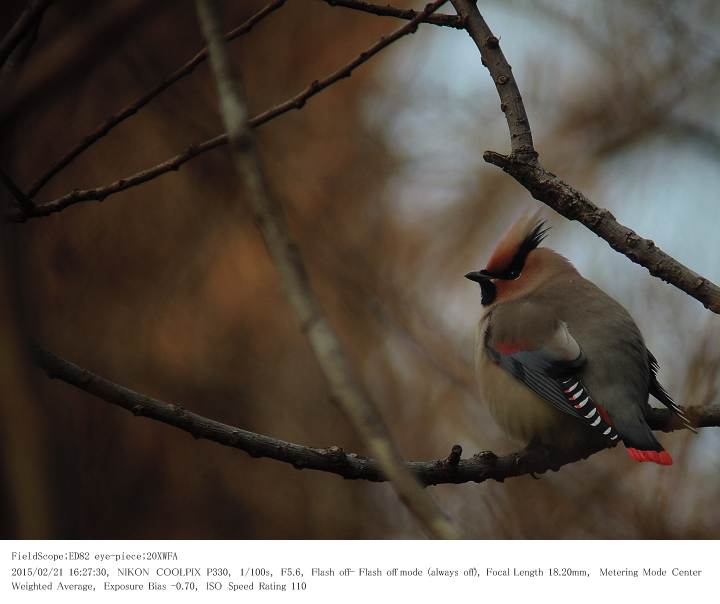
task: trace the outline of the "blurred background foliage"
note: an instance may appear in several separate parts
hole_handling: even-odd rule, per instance
[[[81,204],[49,217],[3,228],[3,259],[0,292],[2,402],[0,408],[0,528],[5,538],[416,538],[422,535],[387,486],[306,471],[192,438],[176,429],[116,409],[29,366],[18,351],[29,333],[51,350],[126,386],[240,427],[305,444],[364,452],[343,415],[331,402],[321,375],[282,294],[223,147],[197,158],[176,171],[95,204]],[[516,449],[476,400],[472,374],[472,345],[480,292],[461,276],[482,266],[500,233],[519,211],[539,205],[510,178],[482,161],[483,149],[508,150],[508,136],[496,93],[466,33],[425,25],[307,104],[255,131],[269,181],[285,207],[323,303],[406,458],[443,458],[457,442],[467,455],[487,449],[505,453]],[[559,1],[482,2],[481,10],[498,37],[519,81],[543,163],[623,222],[708,278],[720,282],[720,239],[717,234],[720,181],[720,5],[713,0]],[[2,83],[2,165],[24,188],[92,127],[161,80],[202,46],[192,2],[132,0],[99,2],[55,1],[26,62]],[[537,479],[432,487],[432,493],[466,533],[475,538],[720,538],[720,430],[707,428],[697,437],[680,432],[661,437],[677,462],[670,468],[635,463],[618,448]],[[651,277],[585,229],[546,210],[553,229],[548,242],[630,310],[661,363],[663,382],[687,405],[716,401],[720,360],[718,319],[684,294]],[[319,0],[292,0],[230,47],[256,114],[353,58],[402,22],[330,6]],[[221,131],[215,89],[205,64],[87,151],[40,193],[39,200],[106,183],[143,169]],[[240,23],[266,2],[225,2],[228,29]],[[9,0],[1,24],[6,32],[24,3]]]

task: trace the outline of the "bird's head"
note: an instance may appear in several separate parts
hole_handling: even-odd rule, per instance
[[[482,292],[481,303],[485,306],[490,305],[498,299],[498,285],[502,290],[504,282],[519,280],[523,277],[528,257],[541,243],[549,230],[539,212],[523,214],[509,229],[497,245],[484,269],[467,273],[465,277],[479,284]]]

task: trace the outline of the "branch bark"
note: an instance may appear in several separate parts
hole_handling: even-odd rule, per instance
[[[485,152],[484,160],[501,168],[526,188],[535,199],[544,203],[568,219],[578,221],[632,261],[648,269],[649,273],[678,288],[699,301],[712,312],[720,314],[720,288],[708,279],[699,275],[656,246],[653,241],[644,238],[618,222],[609,211],[598,207],[580,192],[541,166],[533,145],[530,127],[518,86],[513,76],[511,68],[500,49],[498,38],[493,35],[473,1],[469,0],[450,0],[464,21],[466,30],[478,47],[483,63],[488,69],[495,83],[510,131],[511,154],[506,156],[492,151]]]
[[[31,218],[43,217],[62,210],[74,204],[91,201],[102,202],[108,197],[122,191],[145,183],[166,173],[178,170],[182,165],[198,156],[228,143],[228,134],[221,134],[211,139],[191,145],[184,151],[152,167],[123,178],[104,186],[82,190],[77,189],[65,195],[50,201],[35,203],[32,212],[24,213],[18,208],[9,209],[4,216],[5,222],[23,222]],[[423,18],[424,11],[405,25],[379,40],[352,60],[320,80],[315,80],[295,95],[283,102],[251,118],[248,122],[251,127],[257,127],[293,109],[300,110],[309,99],[342,79],[350,77],[355,69],[399,39],[416,31]]]
[[[398,496],[431,537],[456,539],[459,534],[406,467],[377,409],[353,375],[350,363],[337,336],[330,325],[313,290],[299,249],[292,237],[279,202],[269,193],[256,152],[252,131],[247,122],[247,108],[240,84],[233,74],[225,42],[221,34],[219,9],[215,0],[196,0],[198,15],[207,44],[212,68],[217,84],[221,115],[227,131],[237,174],[243,180],[247,199],[279,276],[283,290],[305,333],[333,396],[377,460],[384,475],[388,477]],[[409,22],[416,26],[420,19],[440,7],[447,0],[436,0],[426,7],[417,20]]]
[[[197,439],[204,439],[241,450],[256,458],[268,458],[290,464],[297,469],[311,469],[337,475],[347,479],[360,479],[376,482],[385,481],[386,477],[376,461],[353,453],[347,453],[340,447],[317,448],[300,445],[238,428],[189,411],[181,406],[151,398],[106,379],[36,346],[32,351],[34,363],[52,379],[59,379],[104,401],[129,411],[135,415],[161,422],[187,432]],[[587,457],[599,451],[591,448],[566,452],[525,449],[501,457],[487,450],[466,459],[461,459],[462,449],[456,444],[447,458],[424,461],[405,461],[406,468],[414,473],[420,483],[427,486],[450,483],[482,482],[488,480],[503,481],[508,478],[554,470]],[[720,427],[720,405],[711,405],[706,407],[685,409],[686,414],[695,427]],[[668,432],[683,428],[678,418],[666,409],[653,409],[648,421],[652,429]]]
[[[511,69],[499,45],[499,39],[494,35],[476,7],[475,3],[470,0],[451,0],[458,14],[464,21],[466,30],[480,51],[482,63],[489,71],[494,83],[501,101],[501,109],[505,115],[510,134],[511,146],[513,155],[529,162],[536,162],[537,154],[534,148],[530,126],[520,91]]]
[[[389,5],[383,6],[360,0],[321,0],[332,7],[339,7],[351,9],[379,16],[388,16],[408,20],[416,19],[420,12],[410,9],[402,9]],[[459,29],[464,29],[464,23],[462,19],[453,15],[437,14],[432,14],[421,20],[425,23]]]

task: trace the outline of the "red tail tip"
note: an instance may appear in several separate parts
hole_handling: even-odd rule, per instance
[[[647,461],[656,463],[662,465],[672,465],[673,461],[670,455],[667,451],[644,451],[633,448],[627,448],[629,455],[638,462],[645,462]]]

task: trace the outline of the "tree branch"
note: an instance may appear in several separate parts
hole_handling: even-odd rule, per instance
[[[91,189],[73,191],[63,196],[47,202],[36,203],[31,213],[25,215],[17,209],[11,209],[4,214],[5,222],[23,222],[30,218],[44,217],[78,203],[92,201],[101,201],[114,194],[145,183],[166,173],[177,170],[184,164],[197,156],[228,143],[227,134],[221,134],[211,139],[191,145],[183,152],[150,168],[120,179],[108,185]],[[250,127],[258,127],[293,109],[300,110],[309,99],[342,79],[350,77],[355,69],[404,36],[416,32],[424,11],[417,17],[387,36],[382,37],[374,44],[355,58],[321,80],[315,80],[294,96],[248,120]]]
[[[56,175],[66,167],[87,149],[125,120],[135,114],[142,108],[176,82],[193,72],[195,68],[207,60],[207,48],[203,48],[194,55],[190,60],[167,76],[162,81],[149,91],[130,103],[116,114],[110,116],[56,161],[49,168],[28,190],[27,196],[33,198]],[[255,25],[267,16],[284,5],[287,0],[274,0],[256,13],[239,26],[225,34],[225,39],[229,41],[234,39],[251,31]]]
[[[359,0],[321,0],[332,7],[342,7],[372,14],[379,16],[390,16],[407,20],[412,20],[418,16],[418,11],[407,9],[402,9],[387,5],[383,6]],[[421,22],[440,26],[451,27],[457,29],[464,29],[464,23],[462,19],[453,15],[437,14],[433,14],[424,18]]]
[[[196,0],[197,12],[208,47],[211,65],[217,84],[221,115],[227,131],[237,174],[243,181],[247,199],[279,276],[282,288],[305,333],[334,398],[376,459],[384,475],[388,477],[399,498],[422,525],[428,534],[437,538],[458,538],[458,533],[405,465],[377,409],[353,375],[350,363],[337,336],[330,325],[312,288],[300,251],[289,230],[280,203],[269,193],[256,152],[251,128],[247,123],[247,108],[240,84],[233,74],[225,42],[221,35],[219,10],[216,0]],[[440,7],[447,0],[437,0],[429,4],[413,23],[416,27],[420,19]]]
[[[52,379],[59,379],[113,405],[120,407],[138,416],[161,422],[187,432],[197,439],[204,439],[241,450],[256,458],[264,457],[290,464],[297,469],[311,469],[338,475],[346,479],[361,479],[375,482],[386,481],[385,476],[375,461],[354,453],[346,453],[341,447],[316,448],[304,446],[234,427],[189,411],[178,405],[157,400],[117,384],[35,346],[32,352],[34,363]],[[406,462],[406,466],[423,485],[474,482],[478,483],[488,480],[503,481],[508,478],[558,469],[565,465],[588,457],[599,450],[590,449],[567,452],[554,452],[526,449],[504,456],[498,456],[491,452],[483,452],[466,459],[461,459],[462,449],[456,444],[447,459]],[[720,427],[720,405],[711,405],[706,407],[685,409],[685,413],[696,427]],[[668,432],[683,428],[678,418],[666,409],[653,409],[647,421],[653,429]]]
[[[518,86],[511,69],[499,45],[499,39],[494,35],[476,7],[475,3],[470,0],[451,0],[458,14],[464,21],[466,30],[480,51],[482,63],[489,71],[494,83],[501,101],[501,109],[505,115],[510,134],[512,154],[532,163],[536,160],[537,154],[534,148],[529,122]]]
[[[484,160],[499,167],[512,176],[530,192],[534,198],[544,203],[568,219],[578,221],[606,241],[612,248],[628,257],[632,261],[648,269],[649,273],[673,285],[699,301],[712,312],[720,314],[720,288],[709,280],[699,275],[657,247],[653,241],[643,238],[630,229],[619,223],[608,210],[599,208],[581,193],[541,166],[533,146],[530,127],[519,90],[510,67],[500,49],[498,40],[492,33],[473,2],[469,0],[451,0],[458,13],[465,21],[466,29],[478,47],[484,64],[490,72],[499,94],[510,132],[512,153],[508,156],[489,151],[485,152]]]

